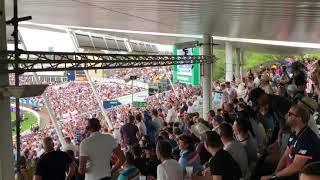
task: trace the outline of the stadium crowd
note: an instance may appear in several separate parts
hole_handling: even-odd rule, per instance
[[[159,93],[147,99],[148,106],[139,108],[128,105],[113,108],[108,114],[114,125],[112,129],[106,126],[101,115],[97,114],[87,119],[74,119],[68,122],[61,122],[60,126],[66,139],[67,146],[62,147],[59,142],[54,130],[50,128],[32,132],[22,138],[24,153],[21,164],[23,164],[23,175],[28,176],[35,174],[34,179],[84,179],[88,180],[105,179],[157,179],[161,180],[184,179],[226,179],[230,180],[243,179],[286,179],[290,180],[299,179],[306,180],[312,176],[319,178],[320,144],[318,124],[319,124],[318,105],[320,74],[319,61],[310,61],[306,60],[280,63],[268,67],[260,66],[258,70],[254,72],[250,70],[243,79],[236,79],[232,82],[213,82],[212,90],[221,95],[219,107],[209,111],[207,120],[201,117],[202,95],[202,88],[182,85],[175,85],[171,91]],[[84,90],[80,88],[72,93],[80,94]],[[89,97],[83,96],[84,100]]]
[[[137,76],[138,80],[142,82],[149,83],[153,82],[158,79],[162,78],[166,72],[168,72],[170,71],[170,67],[145,67],[140,70],[136,71],[138,70],[134,68],[116,69],[114,73],[114,74],[109,77],[112,78],[127,79],[132,75],[133,75]]]
[[[68,113],[75,111],[82,112],[90,111],[98,109],[98,103],[88,82],[69,82],[64,84],[54,86],[50,86],[45,92],[46,96],[47,96],[51,106],[58,118],[62,118],[62,115]],[[142,91],[142,89],[137,87],[132,87],[124,85],[119,84],[107,83],[99,83],[95,82],[94,85],[98,93],[102,100],[113,100],[119,97]],[[40,98],[40,103],[42,102]]]

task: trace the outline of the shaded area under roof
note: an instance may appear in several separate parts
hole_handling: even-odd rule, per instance
[[[217,36],[228,37],[258,39],[300,42],[320,43],[320,2],[313,0],[233,0],[135,0],[128,1],[126,0],[24,0],[19,2],[19,15],[22,16],[30,15],[34,18],[31,22],[72,26],[89,27],[95,28],[129,30],[166,33],[200,35],[207,33]],[[161,37],[157,36],[141,35],[126,35],[136,37],[135,39],[162,44],[172,44],[179,41],[185,41],[189,38],[179,38],[164,36]],[[12,0],[6,0],[7,19],[12,18]]]

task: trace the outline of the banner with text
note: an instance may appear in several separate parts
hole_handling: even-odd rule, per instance
[[[195,86],[199,86],[200,84],[200,64],[188,64],[184,65],[174,65],[173,68],[173,82],[183,83],[188,84]],[[178,49],[175,47],[173,49],[174,55],[199,55],[200,51],[200,48],[192,48],[182,49]]]

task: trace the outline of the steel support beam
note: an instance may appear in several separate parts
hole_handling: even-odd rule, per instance
[[[8,57],[8,60],[0,60],[0,66],[8,65],[9,69],[4,68],[0,68],[0,73],[13,73],[19,71],[22,73],[27,72],[54,71],[81,70],[107,69],[124,68],[137,68],[141,67],[164,66],[187,64],[193,64],[197,63],[206,64],[212,63],[217,59],[213,56],[184,56],[162,55],[132,55],[110,54],[88,53],[78,53],[56,52],[23,51],[19,52],[21,58],[16,61],[14,56],[15,52],[13,51],[1,51],[0,55],[4,55]]]

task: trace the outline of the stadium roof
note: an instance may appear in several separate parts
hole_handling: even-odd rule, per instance
[[[25,0],[19,2],[19,16],[24,16],[31,15],[34,19],[30,22],[45,24],[64,25],[74,29],[84,29],[96,32],[101,32],[122,37],[135,39],[162,44],[172,44],[179,41],[186,41],[194,38],[198,38],[205,33],[209,33],[217,37],[232,38],[272,40],[281,41],[313,43],[308,45],[309,48],[315,48],[320,41],[320,2],[315,0],[129,0]],[[6,11],[8,19],[12,17],[12,0],[6,0]],[[250,46],[249,42],[243,42],[238,45],[245,47],[251,46],[254,50],[256,45]],[[274,49],[270,45],[262,47],[263,49],[272,51]],[[289,47],[277,50],[284,51],[291,49]]]

